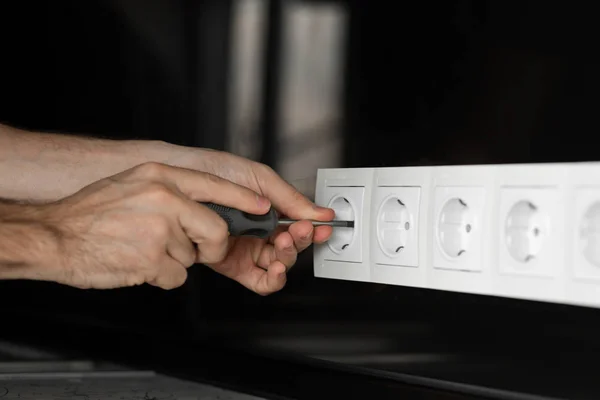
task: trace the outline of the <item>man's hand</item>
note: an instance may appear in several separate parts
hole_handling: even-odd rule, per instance
[[[308,220],[331,221],[334,217],[333,210],[317,206],[284,180],[269,167],[229,153],[186,148],[183,152],[175,153],[169,161],[177,165],[204,171],[248,188],[266,197],[277,211],[290,218],[300,220],[286,230],[282,230],[267,240],[244,237],[229,239],[229,251],[225,259],[216,263],[207,263],[214,270],[237,281],[246,287],[262,295],[270,294],[283,288],[287,278],[286,272],[296,261],[298,253],[304,250],[313,243],[322,243],[328,240],[332,232],[332,228],[328,226],[314,227]]]
[[[191,262],[190,245],[184,237],[200,242],[200,252],[208,259],[196,259],[260,294],[268,294],[281,289],[286,283],[286,272],[294,263],[298,254],[312,244],[327,241],[332,232],[330,227],[324,226],[314,229],[308,219],[328,221],[334,218],[333,210],[317,207],[268,167],[228,153],[178,146],[163,142],[149,141],[116,141],[23,131],[0,125],[0,172],[6,172],[0,180],[0,197],[38,202],[57,202],[45,207],[45,217],[59,226],[63,224],[65,273],[51,271],[63,282],[85,287],[110,287],[135,284],[145,281],[164,287],[176,287],[185,277],[185,267]],[[258,214],[266,212],[270,205],[250,201],[247,197],[252,191],[266,197],[275,209],[290,218],[301,220],[268,240],[241,238],[218,241],[226,226],[201,206],[192,204],[193,200],[211,201]],[[209,232],[202,230],[200,219],[216,229]],[[152,163],[165,164],[186,170],[164,168]],[[20,231],[25,228],[16,223],[9,229]],[[40,279],[39,273],[28,272],[33,279]],[[164,270],[175,271],[169,279]],[[231,191],[243,192],[247,195],[233,195]],[[213,174],[226,181],[214,181]],[[209,174],[193,174],[191,169]],[[120,258],[126,256],[129,262],[124,264]],[[69,263],[67,255],[77,261]],[[37,229],[47,233],[45,227]],[[180,219],[184,214],[190,219]]]
[[[183,285],[187,276],[187,268],[196,263],[214,264],[222,262],[228,255],[228,230],[225,221],[214,212],[197,202],[211,202],[237,208],[249,213],[262,214],[269,210],[271,204],[264,197],[245,187],[207,173],[152,163],[148,163],[89,185],[75,194],[55,203],[44,206],[37,212],[37,217],[57,230],[62,252],[57,265],[44,271],[36,271],[37,279],[49,280],[81,288],[112,288],[137,285],[146,283],[168,289]]]

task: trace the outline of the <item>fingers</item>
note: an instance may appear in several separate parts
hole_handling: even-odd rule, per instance
[[[258,258],[257,265],[262,268],[265,268],[277,259],[289,269],[294,265],[297,260],[297,255],[306,249],[314,242],[325,242],[331,233],[332,228],[327,226],[318,227],[314,228],[310,221],[300,221],[291,225],[288,230],[279,232],[271,238],[271,245],[266,245]]]
[[[197,249],[195,245],[188,237],[179,226],[173,226],[171,230],[166,248],[167,254],[186,268],[192,266],[197,261]]]
[[[253,265],[244,265],[244,261],[237,258],[233,260],[218,264],[207,265],[216,272],[233,279],[248,289],[260,295],[267,295],[279,291],[285,286],[287,279],[286,273],[287,268],[281,261],[276,259],[274,246],[266,244],[261,250],[260,254],[256,255],[259,260],[256,265],[252,262]],[[240,251],[245,252],[245,249]],[[239,250],[237,248],[234,252]]]
[[[245,286],[258,294],[265,296],[281,290],[285,285],[287,281],[286,268],[280,261],[276,261],[268,266],[267,272],[259,268],[252,268],[248,274],[240,282]]]
[[[227,223],[216,213],[198,202],[191,200],[176,188],[170,190],[168,186],[156,185],[152,191],[145,195],[145,199],[153,195],[153,206],[157,211],[166,216],[169,223],[169,230],[165,232],[167,249],[169,254],[187,268],[195,263],[216,263],[222,261],[227,255],[229,234]]]
[[[187,269],[180,263],[172,258],[165,256],[163,263],[162,261],[158,273],[154,279],[148,282],[151,285],[167,290],[175,289],[183,285],[187,279]]]
[[[259,215],[267,213],[271,206],[269,200],[250,189],[214,175],[202,172],[155,163],[147,163],[137,168],[137,174],[143,178],[166,183],[173,185],[187,197],[197,202],[210,202],[234,208],[250,213]]]
[[[213,263],[217,263],[223,260],[227,254],[229,237],[228,227],[225,221],[213,211],[198,203],[191,201],[181,200],[184,205],[179,214],[179,223],[190,241],[197,244],[196,262],[206,264]]]
[[[321,244],[327,241],[331,236],[333,232],[333,228],[329,226],[320,226],[315,228],[313,236],[313,242],[317,244]]]
[[[276,261],[281,262],[286,268],[286,270],[292,267],[296,263],[298,252],[294,244],[294,242],[291,236],[288,232],[283,232],[274,239],[274,244],[265,245],[262,249],[257,261],[258,266],[266,269],[271,264]]]
[[[298,252],[302,252],[312,244],[313,240],[313,236],[315,229],[310,221],[301,221],[291,225],[288,230],[289,234],[293,240],[296,248]]]
[[[271,202],[275,208],[290,218],[302,220],[308,220],[329,221],[334,218],[334,212],[330,209],[317,206],[291,185],[283,180],[278,174],[268,167],[260,164],[255,168],[255,173],[259,182],[262,192]]]

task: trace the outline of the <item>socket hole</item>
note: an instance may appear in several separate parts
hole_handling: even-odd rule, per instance
[[[328,241],[328,245],[333,252],[339,254],[347,250],[351,245],[354,239],[354,228],[348,227],[336,227],[333,231],[332,235]],[[336,196],[329,202],[329,208],[333,209],[335,213],[335,220],[342,220],[355,221],[355,215],[356,215],[354,207],[351,201],[347,198],[343,196]]]
[[[505,241],[509,254],[516,260],[520,262],[527,263],[534,259],[541,250],[544,240],[543,230],[539,226],[547,226],[548,222],[546,215],[542,213],[537,205],[527,200],[522,200],[513,205],[507,216],[505,224]]]
[[[395,257],[404,250],[408,243],[408,231],[411,226],[411,216],[409,210],[401,199],[395,196],[390,196],[382,202],[378,212],[377,221],[377,235],[380,247],[384,253],[390,257]]]
[[[439,215],[437,230],[438,242],[443,252],[450,258],[456,258],[465,253],[469,246],[470,241],[469,234],[473,228],[472,213],[464,200],[459,198],[451,198],[444,204]]]

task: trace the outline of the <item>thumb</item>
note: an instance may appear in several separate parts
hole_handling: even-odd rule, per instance
[[[264,196],[268,198],[276,209],[291,219],[306,220],[331,221],[335,215],[334,211],[328,208],[318,206],[279,176],[274,170],[267,166],[261,166],[260,170],[255,172],[259,185]]]

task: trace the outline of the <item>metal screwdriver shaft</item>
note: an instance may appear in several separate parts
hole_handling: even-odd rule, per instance
[[[339,227],[343,227],[354,228],[354,221],[311,221],[314,226],[326,226]],[[278,219],[278,225],[291,225],[299,220],[285,219]]]

